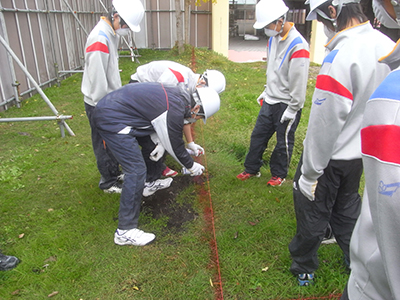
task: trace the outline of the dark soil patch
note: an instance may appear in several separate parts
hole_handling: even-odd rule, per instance
[[[185,203],[178,203],[177,200],[178,195],[185,189],[191,186],[195,187],[195,182],[191,176],[177,176],[168,189],[157,191],[154,195],[144,198],[143,197],[142,209],[152,214],[152,218],[159,219],[164,217],[168,218],[167,226],[166,230],[177,233],[183,230],[183,225],[187,222],[196,219],[198,215],[193,208],[193,204],[191,198],[188,202],[182,201]],[[190,195],[196,197],[197,193],[196,189],[194,188]]]

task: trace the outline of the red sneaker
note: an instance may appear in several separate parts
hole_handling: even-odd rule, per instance
[[[267,185],[274,186],[281,186],[284,181],[285,183],[285,179],[283,178],[281,178],[277,176],[273,176],[267,183]]]
[[[162,173],[162,176],[167,177],[174,177],[179,173],[173,170],[168,167],[166,167]]]
[[[261,174],[262,173],[258,172],[255,174],[248,173],[244,171],[245,172],[243,172],[236,176],[239,179],[243,181],[244,181],[252,177],[257,177],[257,178],[261,176]]]

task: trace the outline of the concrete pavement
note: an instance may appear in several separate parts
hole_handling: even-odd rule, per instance
[[[228,59],[235,62],[244,62],[265,61],[266,59],[266,53],[267,39],[265,36],[264,38],[260,37],[259,40],[247,40],[242,36],[238,36],[234,37],[230,37],[229,42]]]

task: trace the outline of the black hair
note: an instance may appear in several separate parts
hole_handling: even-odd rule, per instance
[[[127,25],[129,27],[127,24],[114,7],[112,7],[112,8],[106,16],[108,20],[110,20],[112,24],[113,28],[114,28],[113,22],[114,18],[114,15],[117,14],[120,19],[120,27],[122,28],[123,25]]]
[[[368,21],[367,17],[364,13],[360,4],[361,3],[347,3],[343,5],[341,11],[337,19],[337,31],[340,31],[346,28],[351,20],[351,19],[356,18],[362,23]],[[324,3],[317,8],[329,16],[330,16],[329,8],[332,4],[332,0],[331,0]],[[323,23],[329,27],[331,27],[330,21],[323,18],[317,12],[317,20]],[[338,6],[333,6],[336,8]]]

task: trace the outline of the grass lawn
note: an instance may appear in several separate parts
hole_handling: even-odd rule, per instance
[[[99,176],[91,146],[90,129],[84,110],[83,97],[80,91],[81,75],[76,73],[58,85],[45,89],[45,93],[60,112],[75,117],[67,122],[76,135],[62,138],[57,123],[53,121],[0,123],[0,248],[5,254],[18,256],[21,260],[20,266],[10,271],[0,272],[0,299],[46,299],[49,295],[56,299],[172,299],[215,299],[219,288],[218,271],[219,265],[224,299],[300,299],[325,297],[342,292],[348,277],[344,267],[342,253],[338,245],[322,245],[319,251],[320,267],[316,273],[316,284],[311,287],[298,287],[295,278],[288,270],[291,262],[288,245],[296,230],[292,196],[292,179],[300,156],[305,135],[317,67],[311,68],[306,105],[297,131],[295,148],[287,181],[279,188],[266,187],[269,176],[268,160],[275,143],[272,139],[264,157],[266,165],[261,169],[262,177],[242,182],[235,178],[243,169],[243,164],[259,108],[256,98],[262,92],[265,81],[265,63],[234,63],[209,50],[195,49],[195,62],[190,48],[179,57],[175,51],[140,50],[140,63],[163,59],[173,60],[193,68],[199,73],[207,69],[218,69],[225,74],[227,82],[226,91],[221,94],[221,110],[206,122],[197,122],[195,129],[196,142],[205,148],[207,154],[201,159],[208,169],[202,184],[190,181],[186,188],[175,196],[175,202],[165,204],[194,212],[195,217],[191,221],[181,222],[179,229],[169,227],[171,215],[161,213],[155,217],[150,205],[144,207],[139,224],[143,230],[156,233],[157,241],[145,247],[116,246],[112,240],[117,224],[119,195],[104,194],[98,187]],[[22,102],[21,108],[12,107],[8,111],[0,113],[0,118],[53,115],[51,111],[38,94]],[[120,58],[121,80],[126,84],[138,65],[127,58]],[[218,253],[216,258],[210,216],[214,224]],[[167,162],[170,167],[180,171],[178,164],[169,157]],[[157,195],[152,200],[162,201],[163,194]]]

